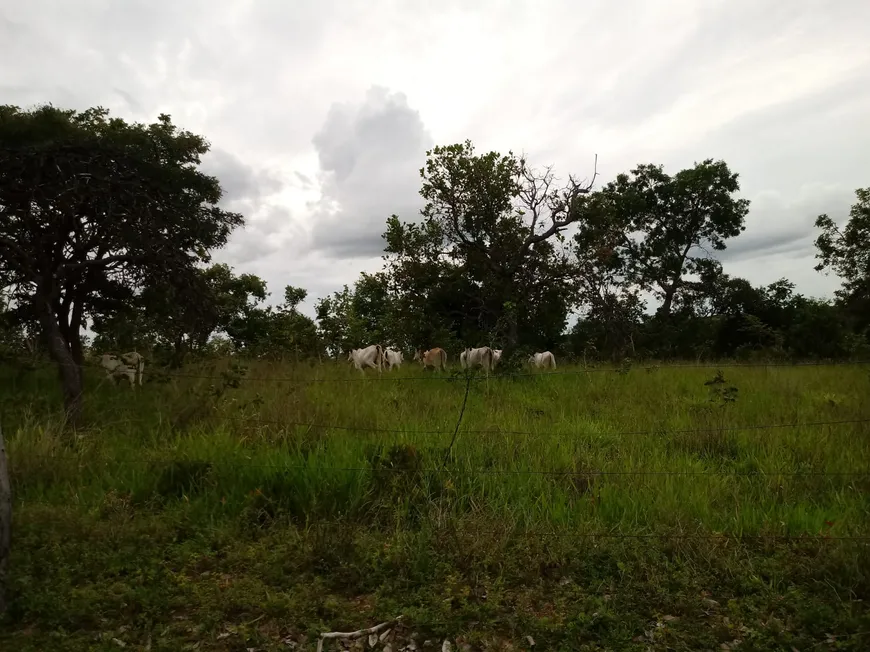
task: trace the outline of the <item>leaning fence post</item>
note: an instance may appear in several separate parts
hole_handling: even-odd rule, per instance
[[[0,424],[0,614],[4,613],[7,606],[5,599],[8,573],[11,542],[12,498],[7,459],[2,429],[2,424]]]

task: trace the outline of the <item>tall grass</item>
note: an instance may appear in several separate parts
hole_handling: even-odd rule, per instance
[[[63,430],[52,406],[57,398],[52,374],[39,372],[6,384],[2,407],[18,519],[35,527],[53,523],[42,538],[32,529],[25,544],[40,549],[52,539],[56,523],[66,523],[66,533],[85,524],[113,523],[125,533],[148,525],[162,541],[168,526],[178,541],[232,531],[259,540],[281,535],[284,547],[300,546],[332,561],[314,575],[337,578],[349,564],[373,569],[372,545],[403,548],[400,576],[444,556],[442,536],[450,536],[452,554],[471,555],[477,564],[512,550],[515,564],[540,563],[557,549],[585,555],[605,544],[590,535],[609,536],[608,559],[631,560],[626,544],[645,551],[641,537],[795,536],[870,537],[870,407],[866,366],[724,368],[717,382],[715,368],[637,368],[620,372],[566,368],[559,373],[466,380],[422,371],[413,366],[366,379],[347,367],[252,363],[242,376],[223,361],[186,369],[179,377],[154,375],[140,392],[103,383],[98,372],[89,373],[85,426],[73,433]],[[852,551],[831,566],[860,584],[868,565]],[[467,390],[467,405],[448,461],[444,461]],[[365,572],[346,584],[366,587]],[[450,556],[455,571],[463,575],[461,557]],[[418,614],[444,612],[417,603]],[[357,559],[360,545],[369,551],[365,563]],[[31,615],[46,611],[30,604]]]
[[[365,381],[343,369],[283,369],[261,363],[235,388],[220,388],[219,372],[193,369],[188,375],[216,375],[218,380],[184,377],[148,385],[138,394],[104,385],[89,400],[90,425],[71,440],[50,423],[26,413],[8,439],[17,499],[97,505],[109,490],[142,501],[172,498],[199,502],[217,517],[235,517],[255,503],[270,515],[302,520],[382,517],[406,518],[410,513],[459,517],[475,513],[537,531],[559,528],[612,533],[707,532],[745,534],[855,534],[865,531],[868,492],[870,467],[870,404],[865,399],[868,377],[862,367],[752,368],[727,370],[727,382],[739,390],[736,401],[724,402],[705,382],[714,374],[708,369],[661,369],[620,374],[606,372],[481,379],[473,381],[450,464],[441,463],[453,434],[466,383],[407,367],[385,379]]]

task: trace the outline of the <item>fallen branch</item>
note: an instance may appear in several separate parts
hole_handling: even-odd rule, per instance
[[[325,639],[355,639],[360,638],[366,635],[376,634],[393,624],[397,622],[404,616],[400,615],[395,618],[372,627],[352,632],[330,632],[322,633],[318,642],[317,648],[317,652],[322,652]]]

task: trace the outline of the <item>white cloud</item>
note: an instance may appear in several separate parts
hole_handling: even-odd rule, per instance
[[[361,269],[374,270],[385,218],[393,212],[412,220],[419,205],[419,170],[426,147],[472,139],[479,150],[526,151],[534,164],[555,163],[559,174],[588,175],[595,152],[603,182],[640,162],[664,163],[669,173],[708,157],[724,158],[740,176],[744,195],[753,200],[747,229],[726,254],[725,268],[761,284],[786,275],[809,294],[829,294],[837,282],[812,271],[812,221],[820,211],[844,218],[856,187],[869,185],[870,153],[870,51],[865,44],[870,5],[862,0],[777,2],[773,0],[680,0],[576,3],[566,0],[446,2],[422,6],[383,0],[260,0],[256,2],[139,0],[30,0],[0,8],[0,59],[17,63],[0,68],[0,101],[28,106],[41,101],[78,109],[99,104],[128,119],[151,121],[163,110],[180,126],[206,136],[215,146],[205,165],[224,183],[226,205],[247,215],[248,225],[218,257],[266,278],[276,296],[288,282],[322,295],[354,280]]]

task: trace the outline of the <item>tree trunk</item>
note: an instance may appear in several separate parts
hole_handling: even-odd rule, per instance
[[[671,315],[673,302],[676,291],[676,283],[667,288],[666,289],[662,305],[659,307],[658,312],[662,317],[668,317]]]
[[[182,367],[186,351],[184,339],[184,335],[181,334],[176,336],[174,343],[174,347],[172,359],[170,364],[171,368],[177,369]]]
[[[56,317],[61,334],[76,366],[76,370],[79,375],[79,382],[83,383],[82,377],[84,361],[84,357],[80,334],[82,319],[82,313],[81,302],[59,302],[56,308]]]
[[[81,370],[74,360],[67,342],[63,335],[59,324],[51,308],[51,304],[46,301],[41,307],[40,321],[48,350],[51,357],[57,364],[61,382],[67,419],[67,424],[76,425],[81,415],[83,386]]]
[[[72,356],[75,362],[79,367],[80,375],[84,362],[84,355],[81,336],[80,334],[83,319],[81,302],[74,302],[70,322],[69,334],[67,338]]]
[[[8,470],[8,466],[2,429],[2,424],[0,424],[0,614],[4,613],[7,607],[5,590],[7,585],[8,567],[11,545],[12,499],[10,480]]]

